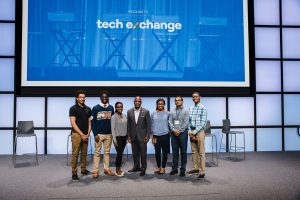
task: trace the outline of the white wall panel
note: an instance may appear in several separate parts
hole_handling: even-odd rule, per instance
[[[14,59],[6,59],[2,58],[1,60],[0,58],[0,91],[14,91]]]
[[[254,8],[255,24],[258,25],[279,25],[279,1],[277,0],[255,0],[254,3]]]
[[[48,99],[48,111],[47,115],[48,119],[47,125],[48,123],[48,127],[71,127],[69,117],[69,110],[71,106],[75,104],[75,97],[53,97],[49,98]]]
[[[282,31],[283,49],[283,58],[300,58],[300,36],[299,38],[300,32],[300,28],[283,28]]]
[[[17,120],[16,124],[19,121],[28,121],[33,120],[34,122],[34,127],[44,127],[44,121],[45,115],[44,117],[45,105],[45,98],[43,97],[18,97],[17,100]]]
[[[47,135],[47,153],[50,154],[66,154],[67,152],[67,147],[68,135],[70,134],[70,130],[48,130]]]
[[[285,132],[284,136],[285,142],[285,150],[288,151],[299,151],[300,149],[300,136],[299,136],[296,128],[285,128]]]
[[[288,94],[284,95],[284,121],[285,125],[300,125],[300,94]],[[299,144],[300,146],[300,143]]]
[[[300,25],[300,1],[298,0],[282,0],[282,21],[283,25]]]
[[[228,99],[229,109],[229,117],[232,126],[253,126],[254,124],[254,98],[250,97],[249,98],[243,97],[239,97],[241,98],[234,97],[236,98],[230,98]]]
[[[281,91],[281,75],[280,62],[278,61],[256,61],[256,91],[261,92],[277,92]]]
[[[14,20],[15,18],[15,0],[0,0],[0,20]]]
[[[13,153],[13,131],[11,130],[0,130],[0,155],[8,155]]]
[[[287,92],[299,92],[300,90],[300,80],[299,76],[300,72],[300,62],[298,61],[287,61],[283,63],[283,78],[284,84],[283,82],[284,91]]]
[[[13,127],[13,123],[14,105],[14,95],[12,94],[0,94],[0,101],[3,106],[0,107],[0,113],[5,113],[5,116],[1,116],[0,125],[0,127]]]
[[[0,55],[6,55],[10,56],[14,55],[15,45],[15,24],[13,23],[0,23],[0,36],[1,40],[0,51]]]
[[[257,131],[257,151],[281,151],[282,149],[282,129],[280,128],[258,128]]]
[[[281,115],[282,117],[281,108],[281,96],[276,94],[259,94],[255,97],[257,97],[257,125],[281,125]]]
[[[255,28],[255,54],[256,58],[279,58],[280,56],[280,37],[279,28]]]

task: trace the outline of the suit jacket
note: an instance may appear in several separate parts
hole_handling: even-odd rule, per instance
[[[135,119],[134,108],[129,109],[127,113],[127,132],[128,136],[132,141],[136,141],[136,140],[140,142],[144,141],[144,137],[145,138],[147,134],[149,139],[150,138],[151,130],[151,120],[149,111],[146,109],[141,107],[137,123],[136,124]]]

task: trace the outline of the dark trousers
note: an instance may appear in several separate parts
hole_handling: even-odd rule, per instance
[[[125,136],[117,136],[116,138],[117,142],[117,146],[115,148],[117,152],[116,161],[116,167],[121,167],[123,154],[124,149],[126,145],[127,139],[127,137]]]
[[[171,136],[171,140],[173,155],[173,159],[172,170],[177,170],[178,166],[179,155],[179,151],[180,149],[181,159],[181,166],[180,170],[184,171],[186,170],[187,158],[188,133],[187,129],[186,131],[182,132],[177,136],[176,137],[173,133]]]
[[[155,136],[156,140],[155,147],[155,155],[157,166],[158,168],[163,167],[161,168],[165,168],[166,166],[168,155],[170,148],[170,137],[169,132],[168,134],[160,136]],[[162,158],[161,155],[161,151],[162,153]]]
[[[142,169],[140,170],[145,171],[147,167],[147,143],[145,143],[142,141],[140,142],[136,140],[135,140],[131,142],[133,158],[134,162],[134,167],[136,168],[140,168]],[[140,166],[141,163],[141,167]]]

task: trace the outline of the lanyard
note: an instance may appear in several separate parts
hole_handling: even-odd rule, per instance
[[[179,120],[179,116],[182,110],[183,109],[178,110],[180,111],[178,112],[177,108],[176,111],[177,120]]]

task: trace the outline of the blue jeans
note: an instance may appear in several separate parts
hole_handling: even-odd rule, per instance
[[[180,149],[181,159],[181,166],[180,170],[183,171],[187,170],[186,169],[187,159],[187,148],[188,136],[188,132],[187,130],[183,132],[182,132],[177,136],[176,137],[173,133],[171,136],[171,142],[173,154],[173,159],[172,170],[176,170],[178,169],[179,151]]]

